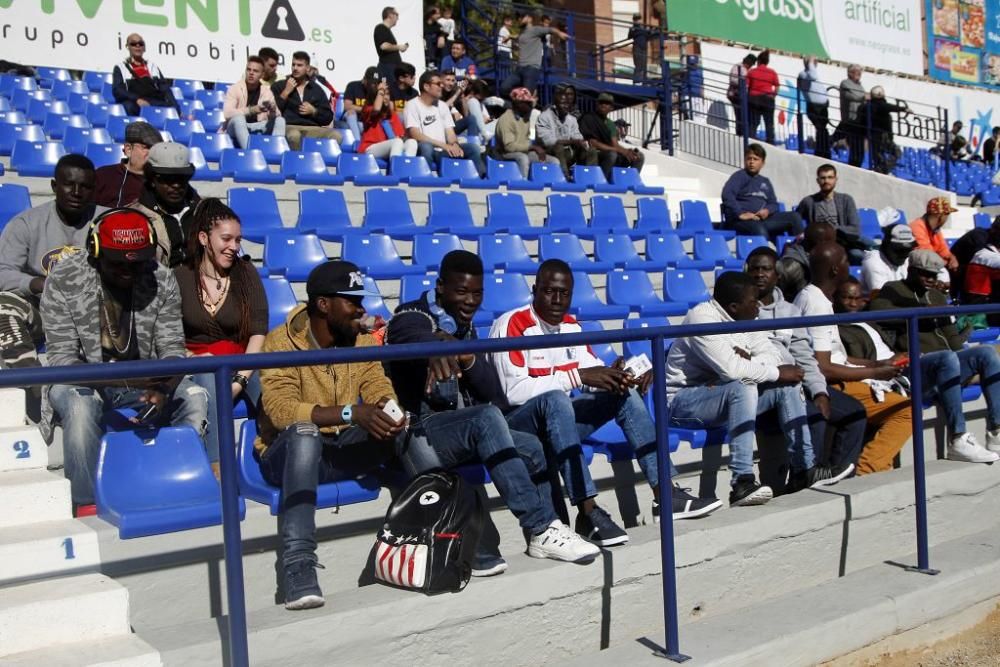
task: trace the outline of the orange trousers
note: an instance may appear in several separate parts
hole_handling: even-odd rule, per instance
[[[893,460],[912,435],[911,401],[893,392],[886,392],[884,401],[876,402],[870,386],[860,381],[844,383],[843,391],[864,404],[868,420],[868,432],[871,436],[859,457],[856,468],[858,475],[892,470]]]

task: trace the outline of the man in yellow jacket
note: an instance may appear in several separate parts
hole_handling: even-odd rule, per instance
[[[324,602],[316,574],[315,506],[317,485],[355,477],[372,471],[393,457],[396,440],[405,436],[405,420],[394,420],[382,409],[389,400],[396,400],[393,388],[377,361],[335,365],[303,366],[269,369],[261,371],[262,401],[258,422],[259,435],[255,443],[262,474],[268,482],[283,489],[281,506],[285,603],[286,609],[304,609],[321,606]],[[312,270],[307,281],[308,303],[290,312],[285,323],[268,333],[262,351],[271,352],[376,345],[372,336],[362,333],[363,297],[370,295],[364,288],[364,277],[357,266],[347,261],[329,261]]]

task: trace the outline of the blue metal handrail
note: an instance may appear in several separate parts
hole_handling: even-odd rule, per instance
[[[1000,305],[929,307],[838,315],[654,327],[540,336],[318,350],[126,362],[110,364],[81,364],[70,366],[11,369],[0,372],[0,388],[214,373],[218,396],[229,394],[233,370],[255,370],[280,367],[414,359],[427,357],[647,340],[652,341],[656,432],[659,464],[659,489],[669,489],[672,485],[667,459],[669,450],[669,414],[666,402],[664,339],[672,338],[905,319],[908,323],[912,395],[919,399],[921,392],[921,368],[918,319],[1000,312]],[[239,495],[232,402],[218,401],[218,423],[231,426],[219,429],[224,544],[227,581],[229,664],[242,667],[250,664],[249,657],[238,499]],[[660,522],[665,634],[665,657],[680,663],[689,658],[680,652],[672,514],[665,511]],[[922,411],[912,410],[917,546],[918,562],[913,571],[936,575],[929,562]]]

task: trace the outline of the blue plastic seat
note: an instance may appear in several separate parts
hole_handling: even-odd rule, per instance
[[[590,224],[589,233],[597,238],[607,232],[612,232],[616,234],[625,234],[632,238],[641,238],[644,232],[632,228],[625,210],[623,200],[617,196],[601,194],[594,194],[590,201]]]
[[[591,344],[590,347],[592,351],[605,365],[610,366],[615,362],[619,356],[610,342],[604,344]],[[603,331],[604,328],[599,321],[578,321],[583,332]]]
[[[567,232],[578,234],[587,232],[587,222],[580,199],[576,194],[554,193],[546,197],[547,214],[544,225],[550,232]]]
[[[0,95],[11,97],[13,92],[20,89],[29,90],[35,90],[38,88],[37,83],[33,77],[9,75],[4,75],[0,82]]]
[[[422,187],[446,187],[451,183],[446,179],[434,175],[425,159],[419,156],[408,156],[398,155],[392,157],[390,161],[390,174],[411,186]]]
[[[428,234],[417,234],[413,240],[412,264],[424,267],[428,270],[434,270],[439,267],[444,256],[454,250],[463,250],[463,245],[460,237],[454,234]]]
[[[758,247],[770,247],[768,239],[760,236],[743,236],[741,235],[736,237],[736,255],[739,259],[744,260]]]
[[[322,155],[317,152],[287,151],[281,157],[281,172],[286,179],[293,179],[297,184],[308,185],[323,185],[328,186],[343,185],[344,178],[329,171]]]
[[[204,90],[204,86],[202,82],[185,79],[174,79],[173,84],[176,87],[180,90],[184,99],[191,100],[196,99],[197,92]]]
[[[0,155],[6,156],[10,156],[16,143],[20,141],[41,142],[45,142],[45,134],[41,127],[36,125],[12,125],[0,124]]]
[[[400,180],[396,177],[382,174],[374,156],[366,153],[342,153],[339,157],[337,163],[337,174],[345,179],[359,186],[371,185],[392,186],[398,185]]]
[[[189,147],[189,159],[191,163],[195,168],[195,172],[193,176],[193,180],[202,181],[221,181],[223,177],[220,170],[209,167],[208,163],[200,147]]]
[[[693,270],[667,268],[664,273],[663,280],[663,288],[665,299],[671,302],[683,304],[692,307],[710,299],[711,297],[699,271]]]
[[[866,208],[859,208],[858,213],[861,225],[861,236],[876,240],[882,239],[884,235],[878,219],[878,215],[876,209]],[[905,224],[906,220],[902,218],[901,222]]]
[[[102,88],[105,83],[111,83],[112,79],[112,74],[103,72],[84,71],[82,80],[87,84],[88,88],[91,92],[101,92]]]
[[[63,143],[68,153],[85,154],[86,149],[89,144],[100,144],[109,145],[114,143],[110,133],[104,128],[66,126],[63,138]]]
[[[694,259],[690,258],[684,249],[681,239],[677,234],[671,233],[662,234],[652,233],[646,235],[645,244],[645,256],[649,266],[659,270],[667,267],[702,270],[711,270],[714,266],[714,262]]]
[[[47,90],[31,90],[19,89],[14,91],[10,99],[10,105],[16,110],[27,113],[32,102],[36,100],[49,101],[53,100],[51,92]]]
[[[974,227],[984,229],[989,229],[992,224],[992,219],[989,214],[985,213],[974,213]]]
[[[365,276],[364,281],[365,289],[377,295],[363,297],[362,304],[367,314],[377,317],[381,317],[386,322],[391,318],[392,314],[385,302],[376,282],[371,276]]]
[[[622,185],[617,185],[608,183],[601,168],[597,166],[588,166],[576,164],[573,168],[574,182],[580,185],[583,185],[595,192],[608,193],[626,193],[629,187]]]
[[[713,233],[694,235],[694,259],[710,262],[715,266],[722,267],[728,270],[742,271],[744,260],[736,258],[730,253],[726,239],[721,234]]]
[[[127,115],[123,106],[119,104],[97,103],[87,103],[85,114],[93,127],[107,127],[110,118],[123,117]]]
[[[54,114],[67,115],[71,114],[68,104],[64,101],[33,99],[29,103],[26,115],[29,121],[36,124],[43,124],[50,113]]]
[[[576,235],[568,233],[552,233],[539,237],[539,252],[540,260],[559,259],[565,261],[574,271],[591,272],[604,272],[614,269],[614,263],[591,260],[587,255],[580,240]]]
[[[10,219],[18,214],[31,208],[31,203],[29,189],[24,185],[9,183],[0,183],[0,230],[4,227]]]
[[[540,190],[544,189],[544,185],[528,180],[521,172],[519,167],[515,161],[503,161],[487,158],[487,181],[506,186],[510,189],[525,190]]]
[[[205,129],[200,121],[183,119],[167,119],[164,129],[170,133],[174,141],[180,143],[187,145],[190,143],[192,134],[196,133],[205,134]]]
[[[87,93],[73,93],[68,96],[67,103],[71,113],[87,115],[87,111],[90,104],[102,104],[103,101],[98,94],[86,92]]]
[[[72,78],[68,70],[63,68],[50,67],[46,66],[40,66],[35,69],[35,75],[40,85],[44,87],[51,88],[57,83],[62,82],[70,82]]]
[[[533,273],[537,271],[539,265],[531,259],[521,237],[516,234],[497,234],[489,236],[480,236],[478,246],[478,253],[483,262],[484,268],[488,271],[492,269],[502,269],[506,272]]]
[[[84,115],[68,114],[55,114],[51,113],[46,116],[43,129],[50,139],[55,140],[61,140],[64,136],[67,128],[88,128],[92,126]]]
[[[245,187],[247,188],[229,188],[228,193],[228,204],[240,217],[242,225],[242,234],[244,238],[256,242],[262,242],[268,233],[285,229],[280,215],[276,198],[272,190],[265,188]]]
[[[268,164],[281,164],[283,154],[290,150],[287,140],[284,136],[274,136],[266,134],[250,134],[247,148],[260,150],[264,156]]]
[[[369,188],[364,192],[365,210],[363,226],[367,232],[375,232],[388,234],[394,237],[412,239],[415,234],[428,231],[424,228],[416,225],[410,208],[406,190],[398,188],[383,188]]]
[[[124,158],[122,145],[116,143],[104,144],[90,143],[85,146],[83,153],[98,169],[104,166],[118,163]]]
[[[424,273],[424,267],[407,264],[402,261],[391,237],[383,234],[351,234],[344,237],[342,244],[341,253],[342,258],[355,263],[367,274],[376,279],[396,279],[403,276]]]
[[[218,88],[209,91],[204,89],[195,91],[194,98],[203,103],[206,109],[221,109],[225,98],[225,92]]]
[[[6,97],[0,96],[0,112],[4,112],[13,111],[12,106],[10,102]]]
[[[630,237],[625,234],[608,233],[596,236],[594,242],[595,256],[598,261],[611,264],[614,268],[629,269],[648,269],[653,267],[639,255]]]
[[[497,192],[487,195],[486,200],[487,205],[486,228],[493,233],[505,232],[519,235],[527,238],[531,238],[544,234],[546,230],[542,227],[532,227],[522,196],[516,193],[502,192]]]
[[[574,271],[573,275],[574,281],[572,298],[570,310],[579,320],[604,320],[623,319],[627,317],[630,311],[630,306],[606,303],[600,299],[589,276],[585,272]]]
[[[207,133],[213,134],[218,132],[225,122],[225,118],[221,109],[211,108],[206,105],[206,108],[197,110],[194,113],[195,119],[202,123]]]
[[[272,172],[260,150],[254,149],[244,149],[231,148],[222,150],[220,161],[220,170],[224,176],[232,177],[237,182],[263,183],[272,184],[284,182],[284,176],[279,172]]]
[[[699,232],[715,232],[723,234],[727,238],[732,238],[736,235],[734,231],[716,229],[712,222],[706,201],[701,200],[681,200],[680,205],[680,212],[681,220],[676,231],[683,236],[690,236]]]
[[[340,146],[335,140],[328,138],[305,137],[302,141],[302,151],[306,153],[315,152],[321,155],[326,165],[335,167],[342,152]]]
[[[1,112],[0,113],[0,124],[17,125],[24,125],[29,124],[26,116],[23,112],[11,110],[6,110]]]
[[[469,204],[467,196],[459,191],[444,190],[430,192],[428,196],[428,205],[429,211],[426,225],[427,231],[457,234],[461,238],[475,238],[484,233],[490,233],[484,227],[475,225]]]
[[[612,184],[619,186],[623,186],[637,195],[664,195],[664,188],[660,187],[645,185],[642,181],[638,170],[633,167],[614,167],[611,174]]]
[[[263,265],[271,275],[282,275],[292,282],[305,282],[313,268],[328,260],[319,238],[314,234],[300,234],[292,230],[277,232],[270,232],[265,237],[263,257]]]
[[[256,434],[256,422],[248,419],[241,427],[238,450],[239,485],[241,496],[268,506],[271,514],[277,516],[281,508],[281,489],[265,482],[254,454],[254,441]],[[365,477],[318,485],[316,492],[316,508],[334,507],[376,500],[380,492],[380,485],[375,477]]]
[[[401,277],[400,286],[400,303],[405,303],[416,300],[426,291],[434,291],[438,274],[435,272],[429,272],[424,275],[409,275]]]
[[[166,120],[179,119],[178,110],[172,107],[154,106],[146,106],[141,108],[140,113],[140,118],[159,130],[166,129]]]
[[[106,122],[106,127],[114,140],[119,143],[124,143],[125,138],[126,126],[139,119],[129,116],[113,116],[109,115]]]
[[[628,329],[641,328],[645,329],[665,326],[669,326],[669,321],[663,316],[657,317],[642,317],[630,319],[626,319],[623,323],[623,328]],[[639,340],[637,341],[629,341],[623,342],[623,347],[624,357],[627,359],[640,354],[646,354],[648,358],[651,362],[653,357],[652,352],[651,340]],[[669,348],[672,343],[672,339],[664,339],[665,348]]]
[[[120,539],[126,539],[218,525],[222,519],[219,485],[212,471],[203,445],[196,432],[190,427],[161,429],[157,432],[131,430],[107,433],[102,439],[95,481],[95,494],[98,517],[118,527]],[[245,505],[241,497],[239,504],[241,520],[245,514]]]
[[[496,317],[510,310],[527,305],[531,300],[531,293],[524,276],[518,273],[484,275],[484,299],[480,309],[473,318],[473,323],[478,326],[492,323]]]
[[[204,106],[201,102],[194,100],[187,100],[179,99],[178,103],[181,119],[195,118],[192,122],[202,122],[196,118],[195,114],[200,111],[205,111]]]
[[[529,178],[533,182],[549,188],[557,192],[584,192],[587,188],[585,184],[578,184],[568,182],[562,170],[561,166],[543,162],[533,162],[530,166]]]
[[[43,142],[23,141],[19,140],[15,143],[11,156],[11,168],[18,172],[19,176],[30,176],[53,177],[56,163],[67,152],[61,142]]]
[[[463,187],[485,189],[495,189],[500,185],[480,178],[472,161],[468,159],[442,158],[439,167],[440,177],[452,184],[459,184]]]
[[[362,229],[353,225],[343,193],[339,190],[323,188],[299,190],[299,212],[295,228],[300,232],[315,232],[322,240],[339,241],[347,234],[360,233]]]
[[[664,301],[657,296],[646,272],[641,270],[630,270],[620,271],[616,270],[608,274],[606,291],[609,303],[629,306],[630,310],[644,316],[666,316],[683,314],[687,312],[686,304],[669,303]]]
[[[285,277],[262,277],[262,282],[267,299],[269,315],[269,330],[284,323],[288,314],[298,305],[298,301],[291,286]]]

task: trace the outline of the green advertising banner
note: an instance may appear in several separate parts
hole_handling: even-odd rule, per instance
[[[672,31],[728,40],[805,55],[862,64],[910,74],[923,74],[921,0],[667,0],[668,27]]]

